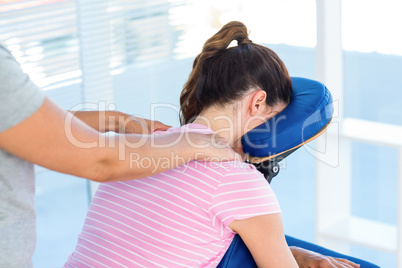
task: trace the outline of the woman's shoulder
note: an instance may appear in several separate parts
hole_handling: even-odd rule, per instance
[[[235,160],[231,160],[233,161],[228,161],[220,162],[221,166],[226,170],[228,174],[236,172],[255,173],[259,171],[254,167],[254,165],[241,161]]]
[[[218,162],[210,161],[212,162],[204,161],[194,161],[187,163],[188,166],[196,169],[201,170],[201,169],[213,174],[219,175],[223,177],[232,175],[255,176],[262,176],[262,174],[251,164],[246,163],[241,161],[231,160],[233,161],[222,161]]]

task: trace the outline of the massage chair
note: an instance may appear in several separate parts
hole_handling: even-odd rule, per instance
[[[325,132],[331,123],[332,117],[334,110],[332,97],[330,92],[325,85],[317,81],[298,77],[292,77],[292,95],[289,105],[280,113],[263,124],[255,128],[242,137],[243,151],[249,156],[247,161],[255,166],[265,177],[269,183],[277,176],[280,170],[280,162],[303,145],[315,139]],[[237,268],[257,267],[248,249],[239,235],[235,235],[234,239],[225,255],[218,266],[220,268]],[[299,240],[289,236],[285,236],[289,246],[297,246],[329,256],[348,259],[361,265],[361,268],[374,268],[378,266],[359,259],[337,253],[314,244]]]

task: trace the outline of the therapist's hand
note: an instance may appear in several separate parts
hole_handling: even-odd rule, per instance
[[[335,258],[327,256],[311,251],[297,247],[290,247],[291,251],[297,262],[300,268],[346,268],[344,267],[351,268],[357,268],[361,266],[352,262],[348,260],[339,258]]]
[[[165,131],[169,128],[171,127],[160,122],[142,118],[130,115],[125,114],[119,117],[119,121],[118,128],[116,132],[130,134],[128,133],[135,134],[150,134],[154,132],[155,131]]]

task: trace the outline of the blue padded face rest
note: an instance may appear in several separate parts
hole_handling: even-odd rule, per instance
[[[333,112],[332,96],[326,86],[319,82],[304,78],[292,77],[292,87],[293,93],[289,105],[280,113],[265,123],[251,130],[242,137],[243,151],[253,157],[266,157],[279,154],[302,144],[319,132],[325,126],[330,122]]]

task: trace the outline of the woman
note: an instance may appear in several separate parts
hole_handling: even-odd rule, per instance
[[[253,166],[237,161],[216,163],[200,161],[193,161],[157,175],[130,181],[106,183],[99,186],[88,212],[86,220],[75,250],[69,257],[64,267],[216,267],[229,247],[236,232],[242,237],[259,267],[298,267],[284,237],[279,206],[275,196],[266,180]],[[270,49],[253,43],[249,40],[246,27],[241,22],[230,22],[205,43],[202,51],[195,59],[192,71],[180,97],[182,128],[168,129],[172,133],[214,133],[223,136],[231,146],[235,146],[245,133],[279,113],[289,103],[291,92],[291,81],[285,66],[277,55]],[[239,46],[227,48],[234,39]]]
[[[194,161],[160,174],[133,181],[106,183],[100,186],[89,209],[83,230],[79,237],[75,252],[69,258],[65,267],[106,265],[116,267],[120,266],[213,267],[217,265],[230,245],[235,233],[239,233],[249,247],[259,266],[276,267],[298,267],[285,241],[282,229],[279,207],[275,197],[264,177],[252,166],[240,162],[212,163]],[[205,43],[203,50],[194,61],[193,69],[181,95],[181,117],[183,127],[167,130],[172,133],[215,133],[225,138],[233,146],[246,132],[279,113],[289,102],[291,91],[291,83],[285,66],[273,51],[265,47],[251,43],[247,36],[247,29],[242,23],[233,22],[226,25]],[[227,48],[233,39],[238,41],[238,47]],[[267,259],[267,248],[270,253]]]

